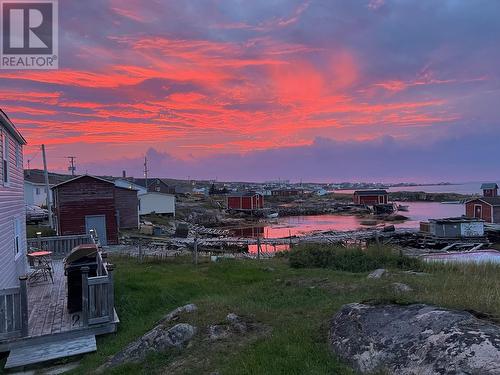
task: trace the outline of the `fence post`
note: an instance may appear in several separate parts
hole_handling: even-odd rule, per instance
[[[28,276],[24,275],[19,277],[20,283],[20,292],[21,314],[21,333],[22,337],[28,336],[29,330],[28,323],[29,317],[28,308],[27,285]]]
[[[108,281],[109,279],[108,288],[108,309],[110,322],[114,322],[114,290],[113,275],[114,265],[110,264],[107,264],[106,268],[108,273]]]
[[[261,246],[260,237],[258,234],[257,239],[257,259],[260,260],[261,252]]]
[[[82,318],[83,326],[86,327],[88,326],[88,318],[89,320],[88,314],[89,310],[88,287],[88,279],[89,267],[85,266],[81,268],[82,284]]]

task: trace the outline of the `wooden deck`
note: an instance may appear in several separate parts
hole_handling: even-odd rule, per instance
[[[94,336],[116,332],[119,320],[112,306],[106,310],[96,310],[94,304],[100,301],[96,292],[96,286],[103,290],[113,286],[112,282],[108,285],[101,285],[106,281],[110,281],[107,276],[88,278],[89,288],[92,299],[87,300],[89,314],[78,312],[70,314],[67,309],[67,280],[64,274],[63,261],[59,260],[53,260],[54,278],[54,284],[51,280],[34,283],[27,286],[27,317],[28,327],[26,336],[20,335],[0,339],[0,352],[10,351],[14,357],[18,355],[23,356],[22,352],[18,352],[23,348],[30,348],[34,350],[39,346],[43,347],[39,353],[46,353],[48,359],[58,355],[65,356],[71,354],[65,353],[55,353],[54,350],[60,347],[65,342],[79,348],[78,350],[89,350],[89,345],[83,346],[78,342],[79,338]],[[53,347],[49,353],[44,348],[50,343]],[[102,315],[107,314],[107,319]]]
[[[53,260],[54,278],[54,284],[50,280],[28,285],[28,302],[29,316],[28,325],[29,329],[28,336],[33,337],[53,334],[70,331],[76,329],[81,329],[83,326],[80,313],[69,314],[66,308],[67,296],[66,278],[64,274],[63,264],[62,260]]]

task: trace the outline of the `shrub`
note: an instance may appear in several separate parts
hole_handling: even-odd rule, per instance
[[[326,245],[308,244],[298,246],[290,251],[289,258],[290,266],[294,268],[308,268],[312,267],[327,268],[343,271],[352,272],[365,272],[380,268],[419,269],[423,268],[420,260],[406,256],[393,249],[385,247],[370,247],[366,249],[356,248],[347,248],[338,246]]]

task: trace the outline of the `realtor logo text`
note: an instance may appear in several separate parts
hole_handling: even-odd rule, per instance
[[[58,23],[57,0],[10,1],[1,1],[1,19],[2,23],[0,40],[1,44],[0,68],[5,69],[58,69]]]

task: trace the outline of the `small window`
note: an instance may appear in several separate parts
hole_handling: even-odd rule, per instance
[[[40,188],[37,187],[35,190],[36,191],[36,195],[40,195]]]
[[[4,186],[8,185],[10,177],[9,174],[9,164],[8,160],[9,152],[9,140],[8,136],[4,133],[2,133],[2,162],[3,182]]]

